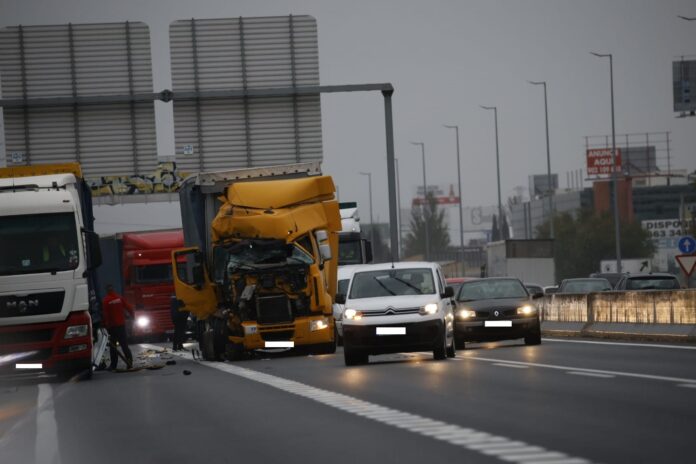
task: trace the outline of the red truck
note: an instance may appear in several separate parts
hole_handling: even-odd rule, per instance
[[[111,283],[116,291],[121,294],[135,308],[135,320],[128,323],[129,336],[137,338],[165,339],[168,334],[173,333],[173,326],[170,313],[171,297],[174,293],[171,264],[171,252],[184,246],[182,229],[171,230],[122,233],[101,238],[103,265],[98,269],[99,281],[102,286]]]

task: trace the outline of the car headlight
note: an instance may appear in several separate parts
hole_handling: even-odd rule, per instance
[[[476,317],[476,313],[474,310],[468,309],[463,309],[458,312],[459,319],[465,319],[474,318]]]
[[[364,314],[360,311],[353,309],[346,309],[343,313],[343,318],[347,320],[361,320],[363,315]]]
[[[435,303],[430,303],[420,308],[419,313],[419,314],[424,315],[432,315],[438,312],[438,305]]]
[[[523,305],[525,306],[518,307],[517,310],[517,314],[520,315],[530,315],[535,313],[536,312],[536,308],[534,306],[530,305]]]
[[[328,328],[329,326],[328,320],[325,318],[318,320],[311,320],[310,323],[310,331],[316,331]]]
[[[79,337],[84,337],[88,335],[89,329],[89,325],[76,325],[67,327],[65,334],[64,339],[69,339]]]
[[[144,328],[149,326],[150,322],[150,321],[149,317],[145,316],[139,316],[136,320],[136,325],[140,328]]]

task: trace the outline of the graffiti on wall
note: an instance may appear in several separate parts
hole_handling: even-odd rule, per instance
[[[171,161],[159,163],[155,171],[150,175],[112,176],[106,176],[87,180],[91,188],[93,196],[107,196],[137,194],[170,193],[178,191],[181,182],[187,177],[188,173],[181,172],[177,170],[175,162]]]

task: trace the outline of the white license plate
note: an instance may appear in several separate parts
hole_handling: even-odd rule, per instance
[[[508,320],[506,321],[485,321],[484,324],[485,327],[512,327],[512,321]]]
[[[406,333],[406,327],[377,327],[376,330],[376,335],[405,335]]]

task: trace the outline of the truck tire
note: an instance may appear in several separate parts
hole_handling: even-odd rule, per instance
[[[230,361],[238,361],[243,359],[245,354],[244,347],[242,344],[233,343],[229,341],[226,345],[225,354],[226,359]]]

